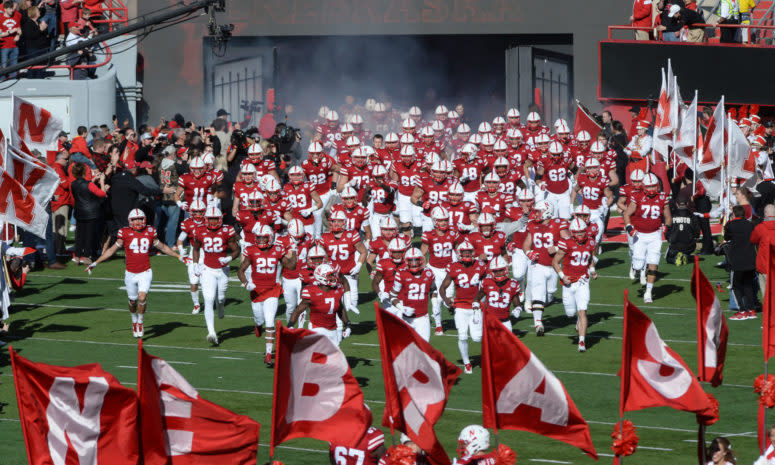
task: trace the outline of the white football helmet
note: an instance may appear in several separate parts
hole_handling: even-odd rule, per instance
[[[137,231],[143,230],[146,226],[146,215],[141,209],[135,208],[130,211],[128,217],[128,222],[131,228]]]
[[[316,267],[313,274],[315,282],[318,285],[333,287],[336,287],[338,282],[338,274],[335,268],[331,265],[327,263],[323,263]]]
[[[435,110],[435,114],[438,116],[442,116],[440,115],[446,116],[449,110],[448,109],[445,105],[438,105]]]
[[[491,133],[492,131],[492,127],[489,122],[484,121],[486,122],[481,122],[478,127],[478,133],[483,134]]]
[[[479,452],[484,452],[488,450],[490,446],[490,432],[482,426],[478,425],[469,425],[462,429],[458,438],[458,446],[457,450],[458,454],[461,458],[465,457],[469,457]]]
[[[509,264],[507,260],[501,255],[497,255],[491,260],[489,264],[489,268],[494,277],[499,281],[503,280],[508,278],[508,270]]]
[[[292,219],[288,224],[287,228],[289,236],[297,242],[304,238],[305,234],[304,226],[300,219]]]
[[[536,203],[534,209],[539,212],[539,216],[540,220],[547,220],[553,218],[553,206],[549,201],[544,200]]]

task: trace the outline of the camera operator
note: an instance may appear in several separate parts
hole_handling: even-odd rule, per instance
[[[274,160],[283,183],[287,182],[286,172],[289,167],[300,165],[303,160],[303,152],[300,143],[302,139],[301,131],[284,123],[280,123],[276,125],[274,135],[270,138],[269,142],[274,144],[276,148],[276,154]]]
[[[231,135],[230,144],[226,150],[227,155],[228,171],[232,178],[236,179],[240,169],[243,160],[247,158],[248,154],[247,149],[249,145],[247,138],[244,132],[236,128]]]
[[[667,228],[666,234],[666,238],[668,242],[668,249],[666,255],[666,262],[679,266],[686,264],[693,260],[693,254],[696,248],[700,230],[699,220],[689,208],[689,198],[687,194],[682,192],[676,199],[675,206],[672,210],[672,215],[673,221],[671,226]]]

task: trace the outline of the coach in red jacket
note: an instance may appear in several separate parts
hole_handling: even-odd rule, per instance
[[[770,256],[770,245],[775,243],[775,205],[769,204],[764,209],[764,220],[753,229],[751,236],[750,242],[758,246],[758,251],[756,259],[756,270],[758,274],[759,283],[762,294],[766,291],[766,275],[768,271],[769,263],[770,259],[775,258]]]
[[[652,0],[634,0],[633,10],[633,14],[630,18],[630,22],[634,26],[642,28],[634,31],[636,40],[650,40],[649,33],[652,27]]]

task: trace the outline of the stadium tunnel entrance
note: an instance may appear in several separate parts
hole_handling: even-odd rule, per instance
[[[558,117],[572,118],[573,81],[572,35],[568,34],[512,35],[422,35],[234,37],[228,46],[228,57],[218,57],[210,52],[209,38],[205,38],[205,93],[207,106],[213,114],[219,107],[231,112],[234,120],[242,120],[249,112],[256,122],[267,109],[267,90],[274,89],[276,121],[284,121],[286,114],[289,124],[300,125],[314,117],[320,105],[333,105],[336,109],[351,95],[359,106],[368,98],[389,102],[404,111],[411,105],[418,105],[425,112],[432,112],[436,105],[443,103],[452,109],[458,102],[465,106],[467,122],[474,124],[504,112],[504,108],[515,107],[524,112],[536,101],[542,106],[545,120],[551,123]]]

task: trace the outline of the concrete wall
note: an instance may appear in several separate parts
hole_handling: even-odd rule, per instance
[[[536,34],[573,33],[574,89],[577,96],[595,108],[596,87],[598,80],[598,41],[607,37],[607,25],[626,23],[631,12],[632,2],[621,0],[555,0],[551,1],[503,0],[227,0],[227,13],[218,15],[218,23],[235,23],[235,35],[258,36],[317,35],[382,35],[467,34]],[[206,34],[206,16],[198,19],[154,33],[139,46],[144,60],[144,99],[147,104],[147,119],[155,124],[161,116],[180,110],[189,119],[210,119],[212,115],[203,115],[202,36]],[[161,6],[154,2],[139,2],[140,15]]]

